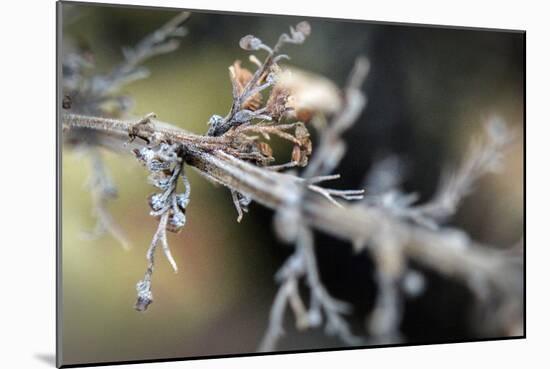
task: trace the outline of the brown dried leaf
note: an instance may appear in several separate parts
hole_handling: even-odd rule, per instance
[[[291,156],[291,160],[294,162],[299,166],[303,167],[307,165],[308,161],[308,155],[306,151],[301,146],[297,145],[296,144],[293,148]]]
[[[301,150],[299,146],[297,145],[296,144],[293,148],[291,156],[291,160],[294,162],[300,162],[301,158]]]
[[[244,91],[245,86],[249,83],[253,76],[252,72],[245,68],[241,67],[241,61],[237,60],[229,68],[231,81],[234,87],[235,92],[239,95]],[[262,96],[259,92],[249,98],[242,104],[242,108],[254,111],[261,107],[262,100]],[[260,78],[260,82],[261,80],[264,78]]]
[[[258,148],[261,153],[265,156],[269,158],[271,158],[273,154],[273,151],[270,145],[264,142],[259,142],[258,144]]]

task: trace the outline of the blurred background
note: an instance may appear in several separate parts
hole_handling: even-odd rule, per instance
[[[466,152],[471,138],[481,134],[483,121],[496,113],[516,130],[517,140],[508,152],[502,172],[482,178],[473,194],[468,196],[450,225],[465,229],[476,240],[509,249],[522,238],[524,217],[523,135],[524,94],[524,37],[522,33],[376,24],[282,16],[235,15],[194,12],[186,25],[189,32],[176,52],[154,58],[145,64],[151,71],[150,77],[128,85],[123,92],[134,99],[133,115],[140,116],[153,111],[162,120],[199,134],[207,131],[206,123],[212,114],[225,115],[231,106],[231,88],[227,67],[239,58],[247,65],[248,54],[237,46],[242,35],[252,34],[273,45],[280,34],[299,21],[307,19],[312,25],[312,34],[305,44],[284,49],[293,58],[287,64],[326,76],[342,87],[357,55],[367,55],[372,67],[364,88],[369,104],[356,125],[345,135],[350,148],[337,171],[343,176],[336,186],[355,189],[363,186],[366,174],[374,162],[387,155],[396,154],[406,163],[405,190],[418,192],[422,201],[432,197],[443,168],[450,163],[458,163]],[[277,241],[272,230],[272,212],[254,204],[240,225],[228,190],[214,186],[190,170],[192,194],[184,230],[178,235],[169,234],[169,242],[180,271],[175,275],[166,260],[159,256],[153,279],[154,303],[145,314],[133,310],[136,282],[142,278],[146,267],[145,254],[157,225],[149,213],[146,197],[154,190],[146,181],[147,173],[133,157],[102,152],[120,195],[108,208],[130,240],[133,248],[125,252],[111,235],[89,241],[83,235],[94,227],[90,195],[85,186],[90,172],[89,160],[69,148],[62,148],[62,288],[63,360],[65,364],[245,353],[255,351],[266,328],[271,303],[277,289],[273,275],[293,249]],[[63,42],[91,51],[98,71],[105,73],[122,59],[121,46],[133,45],[177,14],[173,11],[64,4],[63,9]],[[411,266],[423,274],[426,286],[420,296],[407,299],[401,329],[407,343],[415,343],[485,338],[477,335],[474,298],[466,287],[417,265]],[[376,294],[372,264],[367,253],[353,254],[350,245],[321,234],[315,235],[321,276],[331,294],[355,306],[349,318],[355,334],[365,335],[365,318],[372,308]],[[296,332],[289,315],[279,350],[342,347],[341,343],[319,331]]]

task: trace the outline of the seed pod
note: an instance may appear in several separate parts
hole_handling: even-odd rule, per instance
[[[152,210],[156,212],[160,210],[165,207],[165,201],[163,201],[162,196],[163,198],[162,194],[158,193],[153,193],[149,198],[149,205]]]
[[[172,211],[172,213],[169,217],[166,229],[171,232],[176,233],[180,232],[186,222],[186,217],[184,212],[177,210],[176,212]]]
[[[151,282],[147,280],[142,280],[137,283],[136,287],[137,293],[137,300],[134,308],[139,311],[145,311],[148,307],[153,301],[153,296],[151,290]]]
[[[189,198],[187,195],[183,194],[180,194],[176,195],[176,202],[179,208],[183,211],[185,210],[189,203]]]

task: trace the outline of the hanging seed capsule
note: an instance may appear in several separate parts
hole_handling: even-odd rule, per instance
[[[173,226],[178,229],[184,226],[186,221],[186,217],[184,213],[180,211],[178,211],[171,215],[171,216],[169,220],[169,223]]]
[[[153,296],[151,290],[151,282],[147,280],[142,280],[137,283],[136,287],[137,293],[137,300],[135,305],[135,309],[139,311],[145,311],[148,307],[153,301]]]
[[[185,194],[179,194],[177,195],[176,196],[176,202],[178,206],[181,210],[185,210],[186,209],[188,205],[190,200],[188,196]]]
[[[165,207],[165,202],[161,193],[155,193],[150,196],[149,200],[149,204],[152,210],[154,211],[158,211]]]

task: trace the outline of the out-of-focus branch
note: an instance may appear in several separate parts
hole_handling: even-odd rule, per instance
[[[366,98],[361,91],[361,86],[367,75],[369,70],[369,62],[365,57],[361,57],[356,60],[354,68],[350,75],[348,83],[344,91],[344,97],[343,106],[336,115],[328,126],[320,132],[320,143],[316,150],[315,155],[303,173],[305,178],[322,175],[330,174],[338,164],[342,158],[346,150],[346,145],[341,135],[353,125],[365,107],[366,102]]]
[[[93,231],[86,234],[88,238],[96,238],[102,235],[106,232],[113,236],[121,245],[126,250],[130,249],[130,244],[125,234],[114,219],[107,209],[107,205],[108,201],[117,197],[117,189],[108,173],[103,161],[97,148],[93,147],[87,147],[86,152],[91,162],[92,168],[90,178],[88,185],[92,194],[93,214],[96,218],[96,225]]]
[[[90,73],[94,68],[94,64],[84,56],[77,53],[67,53],[63,59],[63,93],[66,99],[64,108],[76,113],[97,114],[121,115],[127,113],[131,99],[113,94],[125,85],[134,81],[148,77],[149,73],[148,69],[142,66],[144,62],[155,56],[171,52],[178,48],[179,44],[178,38],[184,37],[188,31],[181,25],[190,17],[190,12],[181,12],[161,27],[145,37],[133,47],[123,47],[124,60],[116,66],[107,74]],[[107,108],[108,103],[115,106]]]
[[[458,168],[454,169],[447,169],[442,177],[440,186],[436,194],[432,200],[424,205],[413,208],[419,218],[432,219],[434,223],[444,221],[454,214],[461,200],[471,192],[476,181],[486,173],[495,172],[502,166],[503,155],[504,151],[513,139],[514,135],[507,129],[503,121],[497,117],[491,117],[485,125],[485,135],[472,142],[470,149],[466,157]]]
[[[178,48],[180,43],[178,39],[187,35],[187,30],[182,25],[190,17],[190,12],[181,12],[155,31],[144,38],[133,47],[127,47],[123,48],[123,52],[125,60],[113,69],[102,81],[106,85],[100,86],[101,90],[107,92],[138,79],[144,78],[148,76],[148,70],[143,68],[138,68],[140,64],[155,56],[172,52]]]

